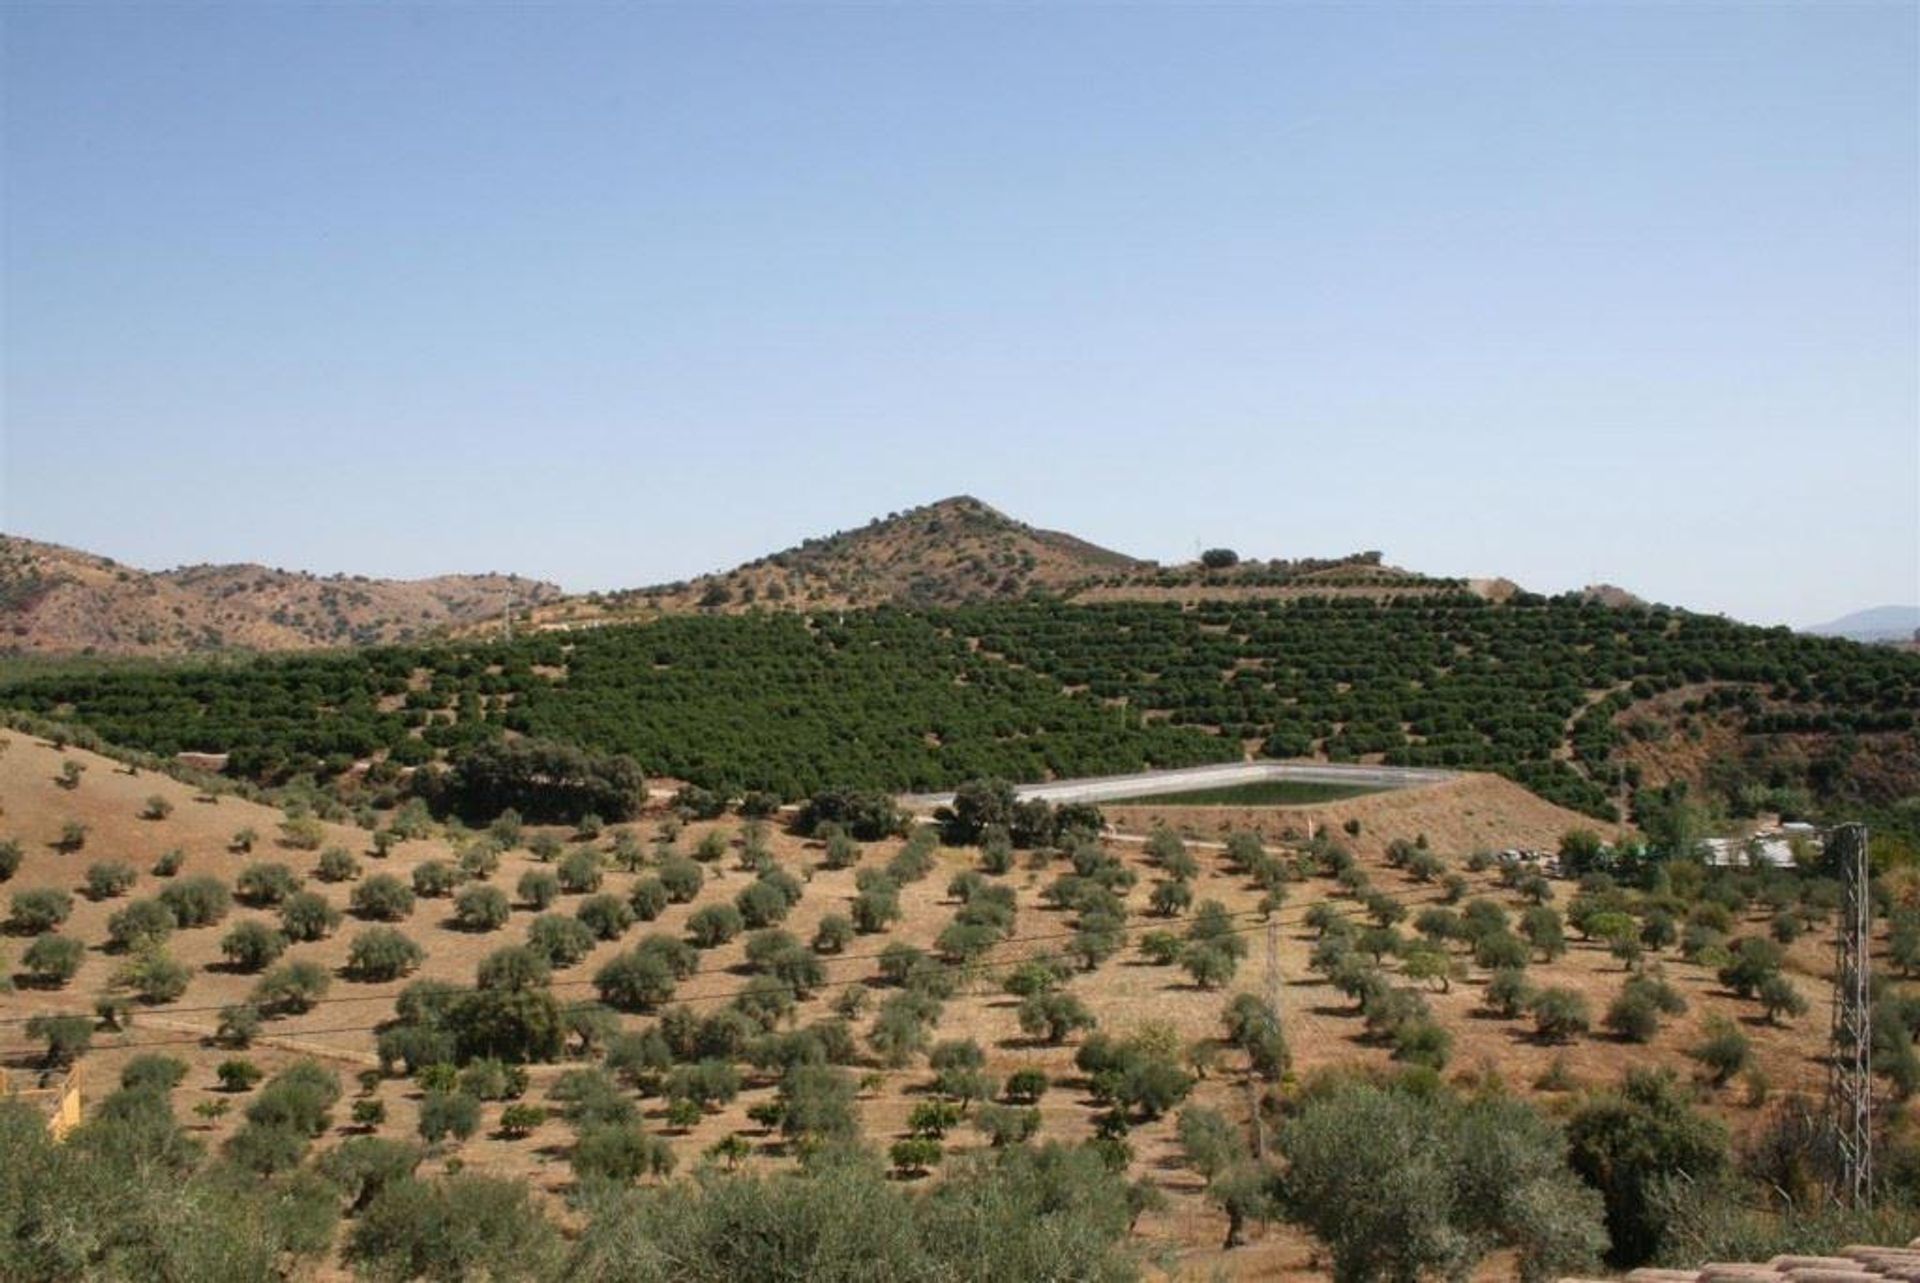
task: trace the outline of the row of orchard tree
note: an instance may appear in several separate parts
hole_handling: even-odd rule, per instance
[[[335,773],[375,755],[404,767],[457,758],[510,732],[619,755],[718,792],[766,791],[790,801],[837,784],[896,791],[936,789],[986,775],[1019,780],[1121,772],[1232,759],[1249,740],[1272,755],[1500,770],[1554,801],[1610,819],[1620,716],[1661,692],[1701,689],[1700,709],[1739,717],[1754,733],[1807,732],[1839,737],[1912,736],[1920,703],[1920,656],[1657,608],[1611,608],[1569,597],[1493,604],[1465,594],[1380,601],[1350,599],[1178,606],[1021,603],[929,611],[882,609],[812,617],[790,614],[669,618],[642,625],[458,647],[392,648],[200,665],[135,664],[26,669],[0,683],[0,706],[76,719],[111,742],[156,753],[229,752],[229,773],[262,781]]]

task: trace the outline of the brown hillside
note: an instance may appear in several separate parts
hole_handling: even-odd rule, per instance
[[[534,614],[537,627],[564,628],[693,611],[735,613],[753,609],[790,610],[849,609],[887,604],[929,606],[1018,599],[1038,593],[1073,601],[1169,601],[1399,593],[1459,589],[1459,581],[1435,580],[1382,564],[1376,552],[1334,559],[1248,561],[1212,571],[1193,563],[1169,567],[1117,553],[1064,533],[1031,527],[970,496],[958,496],[871,521],[862,528],[819,538],[726,571],[685,581],[608,594],[593,594],[543,606]]]
[[[523,606],[560,597],[557,586],[509,575],[452,575],[414,581],[377,580],[358,576],[319,576],[252,565],[202,565],[152,573],[69,548],[0,535],[0,650],[29,654],[96,653],[126,655],[158,655],[222,649],[277,650],[404,641],[444,629],[498,618],[510,603]]]
[[[252,861],[283,861],[343,910],[353,885],[313,879],[318,852],[278,845],[279,812],[231,797],[204,802],[187,786],[146,772],[132,777],[110,759],[0,732],[0,837],[20,841],[25,862],[0,895],[40,886],[76,890],[95,860],[126,859],[139,873],[126,898],[94,901],[76,893],[72,918],[59,930],[89,946],[78,976],[61,989],[20,988],[0,999],[0,1062],[30,1078],[39,1058],[22,1025],[36,1011],[88,1012],[123,960],[102,948],[113,911],[166,885],[150,870],[161,851],[183,850],[182,876],[210,874],[229,884]],[[1463,960],[1463,976],[1425,998],[1454,1041],[1449,1076],[1498,1079],[1525,1095],[1557,1058],[1579,1084],[1611,1084],[1628,1065],[1667,1064],[1687,1076],[1709,1015],[1730,1015],[1753,1041],[1757,1062],[1776,1093],[1820,1091],[1831,938],[1826,922],[1793,945],[1787,969],[1812,1006],[1801,1019],[1774,1026],[1670,948],[1658,960],[1689,1005],[1642,1046],[1594,1032],[1560,1048],[1539,1044],[1525,1021],[1496,1018],[1482,1008],[1486,973]],[[1232,991],[1263,988],[1267,931],[1249,916],[1262,891],[1227,869],[1217,847],[1195,843],[1194,893],[1248,919],[1249,957],[1225,989],[1198,989],[1179,969],[1149,965],[1134,944],[1148,928],[1184,929],[1185,920],[1151,917],[1147,901],[1156,878],[1137,842],[1116,841],[1108,848],[1141,875],[1125,893],[1128,946],[1067,982],[1108,1032],[1161,1025],[1184,1043],[1218,1036],[1220,1014]],[[1072,916],[1047,906],[1041,892],[1063,866],[1025,858],[999,880],[1016,893],[1015,936],[987,955],[988,974],[964,982],[940,1017],[934,1038],[977,1038],[993,1076],[1039,1067],[1056,1085],[1041,1101],[1043,1137],[1087,1138],[1102,1108],[1073,1064],[1077,1040],[1050,1047],[1024,1037],[996,974],[1016,961],[1059,947]],[[256,978],[218,968],[220,938],[239,919],[275,920],[272,910],[239,906],[218,926],[176,931],[166,947],[196,972],[178,1002],[140,1009],[125,1032],[97,1032],[81,1076],[96,1100],[138,1050],[162,1050],[189,1062],[174,1107],[214,1145],[235,1128],[248,1098],[219,1093],[213,1068],[234,1053],[205,1043],[222,1005],[243,1001]],[[1458,840],[1498,847],[1538,840],[1560,822],[1533,799],[1467,781],[1460,786],[1340,803],[1365,819],[1353,849],[1375,885],[1418,912],[1442,894],[1380,858],[1385,841],[1423,831],[1471,888],[1518,913],[1524,901],[1491,873],[1467,872],[1447,815],[1467,817]],[[1135,1245],[1174,1278],[1324,1278],[1310,1241],[1278,1224],[1238,1251],[1220,1252],[1225,1223],[1182,1158],[1171,1115],[1133,1128],[1131,1177],[1152,1180],[1170,1201],[1140,1222]],[[1293,882],[1273,940],[1283,1019],[1298,1074],[1346,1063],[1388,1067],[1390,1048],[1367,1037],[1354,1006],[1306,966],[1314,937],[1301,918],[1321,900],[1355,910],[1330,877]],[[303,1055],[318,1055],[354,1089],[353,1076],[373,1061],[374,1025],[389,1018],[403,981],[364,983],[338,970],[363,923],[349,916],[332,936],[288,950],[335,973],[324,1005],[275,1020],[246,1056],[270,1072]],[[902,887],[900,922],[825,960],[827,986],[800,1003],[793,1026],[824,1018],[845,986],[862,982],[885,996],[875,958],[892,941],[929,947],[958,907],[945,890],[953,873],[981,864],[977,850],[941,849],[932,874]],[[502,1105],[490,1101],[477,1134],[442,1146],[433,1162],[457,1159],[470,1170],[526,1178],[557,1206],[571,1188],[571,1130],[557,1116],[520,1141],[494,1131]],[[751,1145],[750,1167],[778,1167],[794,1159],[747,1111],[774,1098],[776,1075],[745,1069],[742,1094],[683,1131],[669,1124],[661,1097],[636,1098],[648,1130],[669,1140],[684,1174],[713,1143],[736,1134]],[[734,839],[734,851],[707,866],[702,891],[554,975],[555,993],[568,1000],[591,997],[594,971],[650,931],[680,935],[696,908],[729,900],[754,876],[739,867],[738,821],[690,824],[677,843],[684,852],[715,826]],[[453,928],[448,899],[421,899],[401,928],[427,951],[419,975],[467,984],[488,951],[523,940],[535,911],[517,901],[503,928],[478,934]],[[871,1076],[857,1103],[866,1136],[880,1150],[902,1135],[932,1076],[923,1058],[891,1070],[870,1056],[871,1003],[854,1021],[860,1057],[851,1072]],[[824,869],[820,847],[775,830],[768,848],[806,887],[784,928],[805,942],[826,914],[847,912],[858,869]],[[1575,941],[1566,956],[1532,967],[1534,981],[1577,989],[1599,1015],[1628,972],[1597,942]],[[704,1014],[739,992],[746,981],[744,937],[701,955],[699,972],[681,982],[675,999]],[[328,824],[323,841],[352,849],[367,871],[407,876],[424,860],[453,855],[443,839],[404,842],[385,861],[371,857],[364,831]],[[1195,1089],[1193,1099],[1244,1120],[1249,1091],[1239,1055],[1227,1051]],[[388,1110],[380,1135],[412,1137],[422,1094],[417,1081],[389,1077],[371,1089]],[[1744,1133],[1764,1115],[1743,1105],[1740,1087],[1702,1088],[1702,1101]],[[507,852],[490,882],[510,892],[537,862],[525,849]],[[64,855],[51,846],[69,818],[90,825],[84,850]],[[527,1099],[545,1104],[564,1063],[534,1066]],[[325,1149],[354,1134],[344,1100],[316,1147]],[[622,897],[647,873],[608,868],[604,889]],[[981,1135],[966,1125],[947,1134],[948,1155],[982,1147]],[[882,866],[901,843],[868,844],[857,868]],[[195,1120],[193,1107],[225,1099],[235,1106],[222,1118]],[[1735,931],[1763,934],[1768,914],[1756,904]],[[241,827],[262,835],[252,855],[228,849]],[[55,782],[64,759],[86,767],[75,789]],[[151,795],[172,803],[164,819],[140,818]],[[15,966],[30,941],[16,935],[0,949]],[[653,817],[631,827],[649,846],[660,828]],[[1560,1090],[1538,1095],[1553,1110],[1576,1098]],[[552,909],[570,915],[584,897],[567,894]],[[1512,1277],[1498,1257],[1478,1277]],[[653,1017],[627,1014],[622,1027],[643,1029]]]
[[[609,595],[598,602],[572,602],[541,612],[543,618],[579,618],[601,611],[661,613],[707,610],[856,608],[891,603],[931,605],[1024,597],[1035,590],[1059,593],[1094,576],[1135,571],[1146,564],[1066,534],[1032,528],[969,496],[958,496],[874,520],[861,528],[814,539],[724,572]]]

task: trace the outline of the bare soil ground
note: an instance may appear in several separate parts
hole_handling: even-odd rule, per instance
[[[252,861],[278,860],[309,876],[319,853],[276,846],[281,813],[231,797],[205,802],[182,784],[11,732],[0,732],[0,835],[21,840],[26,860],[4,892],[49,885],[75,891],[75,912],[63,930],[90,945],[81,974],[65,988],[0,995],[0,1061],[29,1072],[37,1054],[20,1025],[38,1010],[89,1011],[119,962],[103,950],[108,916],[126,900],[90,901],[78,893],[88,864],[114,857],[141,870],[131,898],[156,894],[153,860],[172,847],[187,852],[182,876],[209,872],[229,883]],[[1559,1058],[1581,1083],[1611,1083],[1629,1066],[1664,1063],[1689,1072],[1685,1053],[1712,1012],[1740,1019],[1775,1090],[1820,1090],[1831,938],[1814,932],[1793,947],[1790,965],[1814,1013],[1789,1026],[1765,1026],[1753,1006],[1721,990],[1710,973],[1667,956],[1664,965],[1691,1005],[1644,1047],[1593,1035],[1562,1049],[1538,1045],[1525,1024],[1492,1018],[1479,1010],[1480,974],[1428,998],[1455,1038],[1450,1074],[1498,1078],[1524,1092]],[[1301,808],[1211,810],[1165,807],[1166,819],[1210,840],[1239,824],[1268,834],[1361,821],[1352,844],[1376,881],[1415,908],[1438,895],[1380,862],[1387,841],[1423,832],[1454,864],[1476,847],[1551,846],[1571,824],[1563,813],[1504,781],[1476,777],[1441,786]],[[1169,1195],[1168,1211],[1141,1220],[1138,1246],[1169,1278],[1321,1278],[1309,1239],[1276,1225],[1236,1252],[1219,1252],[1226,1222],[1205,1203],[1197,1176],[1181,1166],[1171,1118],[1136,1129],[1134,1174],[1149,1176]],[[221,1005],[244,999],[255,978],[221,971],[218,941],[233,921],[272,913],[238,906],[223,925],[176,933],[171,949],[197,973],[179,1002],[141,1011],[126,1034],[100,1034],[82,1069],[93,1094],[109,1091],[126,1059],[142,1050],[167,1051],[192,1067],[175,1103],[186,1120],[197,1102],[220,1099],[213,1068],[231,1053],[204,1045]],[[1179,971],[1147,965],[1131,948],[1071,984],[1109,1031],[1162,1022],[1190,1041],[1215,1035],[1230,992],[1262,986],[1267,940],[1262,929],[1250,935],[1250,958],[1227,991],[1198,990]],[[1367,1043],[1351,1006],[1305,968],[1312,939],[1298,923],[1304,907],[1335,893],[1330,879],[1298,883],[1274,933],[1285,1023],[1299,1073],[1346,1063],[1388,1064],[1387,1049]],[[1035,1047],[1019,1033],[1013,1002],[993,984],[979,981],[948,1004],[937,1038],[978,1038],[996,1075],[1038,1066],[1057,1083],[1043,1100],[1044,1136],[1067,1139],[1089,1136],[1097,1110],[1072,1064],[1075,1046]],[[327,1001],[305,1015],[277,1020],[248,1056],[269,1071],[308,1053],[338,1067],[351,1096],[353,1072],[373,1063],[374,1031],[405,982],[365,985],[337,975]],[[903,891],[904,919],[890,935],[858,938],[846,958],[828,961],[829,988],[800,1007],[801,1024],[824,1016],[842,984],[878,984],[873,957],[892,939],[929,945],[957,908],[944,894],[951,873],[978,865],[977,851],[942,850],[938,870]],[[500,1139],[490,1130],[501,1106],[488,1104],[483,1131],[442,1151],[470,1167],[526,1178],[557,1199],[569,1188],[568,1128],[556,1119],[523,1140]],[[467,983],[486,953],[522,938],[534,914],[520,904],[503,930],[476,935],[451,928],[450,900],[421,900],[403,929],[429,953],[420,975]],[[772,1082],[751,1079],[737,1100],[682,1134],[668,1129],[659,1100],[644,1102],[649,1125],[671,1139],[685,1172],[712,1143],[737,1132],[754,1144],[754,1165],[790,1162],[746,1114],[772,1094]],[[771,844],[779,861],[807,879],[806,894],[785,926],[804,942],[824,914],[844,909],[854,894],[854,870],[821,870],[819,849],[776,829]],[[555,977],[562,998],[589,998],[596,967],[647,931],[680,932],[695,907],[733,896],[749,879],[729,859],[708,867],[709,881],[694,905],[678,905]],[[1053,948],[1069,921],[1042,905],[1039,892],[1060,868],[1034,869],[1024,858],[1006,880],[1018,890],[1017,936],[993,957],[1003,964]],[[1576,943],[1564,959],[1535,967],[1534,979],[1587,993],[1597,1018],[1620,987],[1624,969],[1598,945]],[[898,1137],[930,1076],[924,1065],[881,1075],[860,1105],[876,1148]],[[709,953],[678,995],[699,1010],[725,1001],[744,984],[743,939]],[[405,842],[384,862],[371,856],[365,831],[328,825],[324,844],[347,846],[372,870],[407,876],[422,860],[454,858],[446,840]],[[1203,870],[1195,891],[1236,911],[1252,911],[1260,892],[1222,870],[1219,851],[1195,846]],[[1248,1098],[1235,1056],[1197,1087],[1194,1099],[1245,1118]],[[379,1085],[391,1136],[414,1134],[419,1094],[410,1080],[391,1079]],[[338,971],[360,923],[349,917],[335,937],[289,950]],[[1729,1090],[1707,1096],[1739,1129],[1758,1117]],[[64,855],[52,846],[69,818],[90,826],[84,850]],[[535,860],[516,849],[491,880],[509,891]],[[1110,816],[1122,828],[1143,831],[1162,815],[1149,807],[1124,807]],[[1145,867],[1128,901],[1142,930],[1152,881]],[[224,1119],[198,1125],[215,1144],[235,1127],[243,1097]],[[228,850],[231,835],[248,826],[263,836],[251,856]],[[65,758],[87,767],[77,789],[62,789],[55,778]],[[541,1101],[559,1066],[536,1066],[528,1099]],[[1520,905],[1488,875],[1470,875],[1475,892]],[[166,820],[140,819],[147,797],[159,795],[174,805]],[[345,910],[352,884],[307,883]],[[949,1134],[950,1153],[983,1143],[966,1127]],[[638,875],[610,870],[605,889],[623,894]],[[862,863],[883,864],[899,843],[869,846]],[[0,956],[16,962],[26,939],[0,939]],[[1111,848],[1125,860],[1141,861],[1139,844],[1117,840]],[[679,839],[685,851],[712,825],[696,824]],[[1565,1093],[1542,1097],[1554,1109],[1574,1099]],[[633,826],[650,841],[658,821]],[[555,909],[569,912],[580,897],[565,896]],[[352,1133],[342,1125],[322,1145]]]

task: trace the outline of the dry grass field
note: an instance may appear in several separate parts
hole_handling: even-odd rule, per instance
[[[154,895],[165,882],[151,871],[163,851],[184,851],[180,877],[210,874],[229,884],[252,862],[283,861],[344,912],[353,884],[313,878],[319,852],[280,845],[281,812],[232,797],[199,797],[185,784],[7,731],[0,761],[0,836],[20,841],[25,859],[0,896],[46,886],[74,893],[73,917],[59,929],[88,945],[80,973],[61,989],[18,988],[0,998],[0,1059],[30,1078],[40,1055],[22,1025],[40,1011],[89,1012],[121,961],[105,950],[108,917],[129,899]],[[1386,865],[1386,843],[1423,833],[1456,871],[1476,847],[1551,846],[1565,830],[1588,823],[1496,778],[1470,777],[1445,786],[1284,810],[1127,806],[1108,815],[1121,834],[1140,834],[1159,821],[1188,830],[1200,866],[1195,899],[1219,899],[1246,929],[1249,955],[1225,990],[1198,989],[1180,969],[1147,964],[1130,941],[1163,921],[1146,912],[1153,879],[1139,841],[1117,836],[1108,848],[1142,874],[1127,895],[1129,947],[1069,984],[1109,1032],[1168,1025],[1187,1043],[1220,1035],[1220,1014],[1231,992],[1264,985],[1270,936],[1253,912],[1261,892],[1223,870],[1219,839],[1235,827],[1261,829],[1269,841],[1360,822],[1349,843],[1373,881],[1417,911],[1442,893]],[[1788,968],[1811,1007],[1797,1022],[1775,1026],[1670,949],[1659,960],[1690,1006],[1643,1046],[1613,1040],[1596,1025],[1627,972],[1600,944],[1574,941],[1564,957],[1532,968],[1534,981],[1572,987],[1589,997],[1597,1031],[1560,1048],[1538,1044],[1527,1022],[1492,1017],[1482,1009],[1483,972],[1426,997],[1454,1040],[1448,1075],[1498,1079],[1525,1093],[1559,1060],[1577,1083],[1611,1083],[1629,1066],[1663,1062],[1690,1073],[1686,1052],[1714,1013],[1738,1019],[1774,1092],[1820,1090],[1831,937],[1817,929],[1791,946]],[[1034,1046],[992,973],[1064,944],[1071,919],[1040,898],[1061,864],[1039,869],[1024,851],[1006,880],[1018,895],[1014,932],[947,1005],[935,1038],[977,1038],[996,1077],[1037,1066],[1056,1084],[1041,1101],[1044,1137],[1089,1137],[1098,1111],[1073,1065],[1075,1046]],[[1222,1253],[1225,1219],[1205,1202],[1199,1177],[1185,1168],[1170,1116],[1133,1131],[1134,1171],[1162,1187],[1169,1205],[1139,1223],[1140,1248],[1170,1277],[1318,1278],[1311,1241],[1280,1225],[1256,1231],[1249,1246]],[[80,1068],[92,1091],[107,1091],[130,1056],[149,1049],[182,1057],[192,1068],[175,1101],[183,1119],[201,1102],[223,1100],[213,1069],[234,1053],[208,1044],[222,1006],[244,1000],[257,977],[222,970],[219,940],[236,920],[276,920],[272,910],[237,906],[221,925],[175,932],[169,947],[195,974],[179,1001],[139,1010],[126,1032],[97,1034]],[[353,1075],[374,1064],[375,1031],[406,982],[358,983],[341,972],[352,936],[366,925],[348,915],[332,937],[289,949],[336,972],[326,999],[305,1014],[273,1020],[246,1056],[268,1071],[308,1054],[330,1062],[353,1092]],[[1297,1075],[1344,1063],[1388,1064],[1389,1048],[1369,1043],[1353,1005],[1306,968],[1313,935],[1301,922],[1307,908],[1340,892],[1331,878],[1297,881],[1272,933],[1283,1017]],[[895,939],[928,947],[957,908],[945,893],[952,874],[980,865],[977,850],[941,849],[934,873],[903,888],[903,917],[888,934],[856,937],[844,956],[825,958],[828,986],[799,1007],[800,1023],[824,1016],[843,988],[861,982],[881,991],[874,957]],[[480,1132],[443,1150],[469,1168],[525,1177],[558,1201],[571,1182],[568,1127],[556,1117],[522,1140],[495,1135],[499,1103],[490,1103]],[[522,938],[535,912],[517,902],[504,928],[479,934],[455,928],[449,899],[421,899],[401,928],[427,951],[419,976],[469,984],[485,954]],[[752,1144],[754,1165],[792,1161],[747,1112],[772,1096],[773,1082],[748,1075],[738,1099],[683,1132],[669,1127],[661,1100],[643,1102],[649,1129],[671,1140],[683,1172],[717,1141],[737,1133]],[[561,999],[590,999],[594,970],[647,931],[681,934],[692,911],[732,896],[752,879],[729,856],[706,866],[708,880],[695,902],[675,905],[553,977]],[[824,870],[821,849],[774,826],[773,855],[806,886],[785,927],[804,943],[825,914],[844,911],[854,895],[855,869]],[[906,1117],[932,1078],[923,1061],[902,1071],[863,1065],[862,1124],[879,1149],[906,1132]],[[704,954],[675,997],[700,1012],[726,1002],[745,985],[744,936]],[[367,870],[407,876],[423,861],[455,859],[447,839],[409,840],[377,859],[363,830],[328,824],[322,844],[350,849]],[[1191,1098],[1245,1119],[1249,1096],[1238,1053],[1225,1053]],[[413,1136],[420,1092],[414,1081],[390,1077],[378,1085],[389,1136]],[[109,858],[131,862],[139,876],[126,896],[93,902],[82,893],[87,866]],[[1736,1085],[1704,1095],[1738,1132],[1757,1118]],[[509,892],[538,861],[524,847],[508,852],[490,881]],[[1488,872],[1467,874],[1472,890],[1519,911],[1522,898]],[[688,825],[677,843],[686,852],[711,828],[738,833],[733,819]],[[540,1101],[563,1064],[534,1067],[527,1099]],[[69,820],[88,826],[83,849],[62,853],[55,845]],[[215,1144],[237,1124],[239,1108],[197,1126]],[[604,889],[623,896],[640,874],[609,868]],[[965,1125],[947,1135],[949,1153],[985,1142]],[[229,849],[234,833],[251,827],[261,838],[250,855]],[[29,939],[0,937],[0,957],[14,967]],[[900,842],[866,846],[861,865],[884,864]],[[663,815],[630,826],[650,849]],[[56,779],[69,760],[85,768],[71,790]],[[165,819],[141,818],[151,797],[172,805]],[[1563,1091],[1539,1093],[1552,1109],[1573,1099]],[[332,1140],[351,1134],[341,1106]],[[562,896],[553,910],[570,913],[581,897]],[[1764,933],[1759,917],[1736,930]]]

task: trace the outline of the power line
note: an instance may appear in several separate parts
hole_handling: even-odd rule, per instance
[[[1870,975],[1871,901],[1867,829],[1858,823],[1838,827],[1829,839],[1843,877],[1843,907],[1835,944],[1835,967],[1826,1106],[1836,1162],[1834,1195],[1842,1205],[1862,1210],[1871,1206],[1873,1190],[1873,1144],[1872,1009]]]

